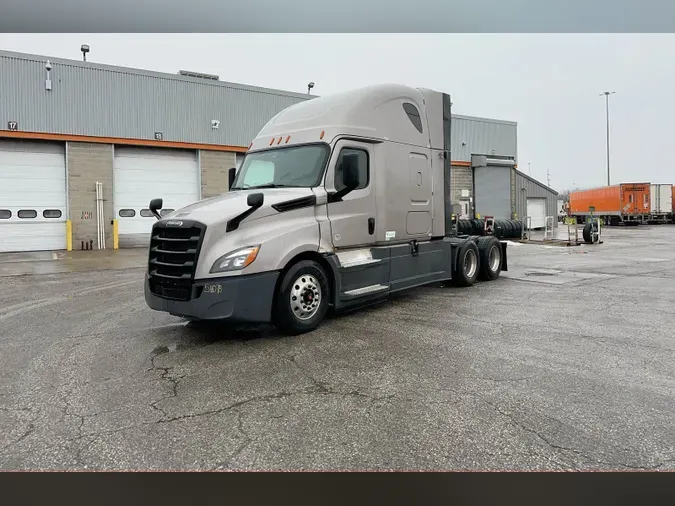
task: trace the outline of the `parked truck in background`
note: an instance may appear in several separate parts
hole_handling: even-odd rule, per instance
[[[448,94],[427,89],[393,85],[378,85],[297,103],[273,117],[253,140],[239,170],[229,169],[230,191],[160,217],[161,199],[154,199],[149,206],[158,219],[152,229],[144,296],[149,307],[193,320],[230,320],[240,322],[274,322],[284,333],[295,334],[316,329],[330,309],[339,311],[379,301],[394,292],[435,282],[469,287],[478,279],[494,281],[507,266],[506,243],[492,236],[453,236],[450,195],[450,156],[451,102]]]
[[[567,216],[566,201],[563,199],[558,199],[556,204],[557,206],[557,218],[558,222],[564,222],[565,217]]]
[[[569,197],[570,215],[575,217],[579,223],[583,223],[590,215],[602,219],[607,225],[635,225],[648,222],[651,214],[651,183],[623,183],[614,185],[571,192]]]
[[[650,184],[650,214],[649,221],[653,223],[666,223],[671,219],[673,211],[673,184]]]

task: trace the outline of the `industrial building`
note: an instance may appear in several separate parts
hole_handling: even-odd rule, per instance
[[[451,184],[452,200],[456,207],[456,212],[461,219],[490,216],[496,219],[512,219],[527,220],[527,227],[534,229],[545,228],[547,215],[553,217],[551,225],[557,228],[557,192],[542,183],[518,170],[517,165],[517,122],[458,115],[452,115],[452,163]]]
[[[309,95],[231,83],[214,76],[185,71],[170,74],[67,59],[0,51],[0,236],[0,252],[96,248],[99,224],[97,210],[102,208],[105,248],[146,245],[154,218],[146,207],[153,197],[164,197],[165,212],[227,191],[227,170],[240,162],[251,140],[270,118],[292,104],[313,98]],[[452,121],[452,171],[451,192],[458,216],[493,216],[499,219],[532,217],[532,227],[543,226],[546,216],[556,216],[556,192],[517,170],[517,123],[456,115]],[[101,187],[100,208],[97,199],[97,182]]]

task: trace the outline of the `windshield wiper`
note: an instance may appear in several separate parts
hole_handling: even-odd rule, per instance
[[[293,185],[276,184],[272,183],[267,183],[269,184],[264,184],[246,187],[245,189],[253,189],[272,188],[284,188],[293,187]]]

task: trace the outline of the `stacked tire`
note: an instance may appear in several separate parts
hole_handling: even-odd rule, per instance
[[[500,239],[519,238],[522,236],[522,222],[514,220],[496,220],[494,227],[494,236]]]
[[[522,222],[514,220],[495,220],[494,223],[493,235],[499,239],[518,238],[522,237]],[[469,220],[457,220],[457,235],[462,235],[485,236],[485,220],[481,219],[473,219]]]
[[[483,219],[476,219],[466,220],[462,219],[457,221],[457,235],[485,235],[484,228],[485,224]]]

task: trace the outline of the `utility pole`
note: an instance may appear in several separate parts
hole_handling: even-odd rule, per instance
[[[600,96],[605,96],[606,106],[606,145],[607,167],[607,184],[609,187],[610,183],[610,133],[609,110],[609,95],[617,93],[615,92],[604,91],[606,92],[601,93]]]
[[[550,189],[551,185],[551,181],[549,168],[547,166],[547,185]]]

